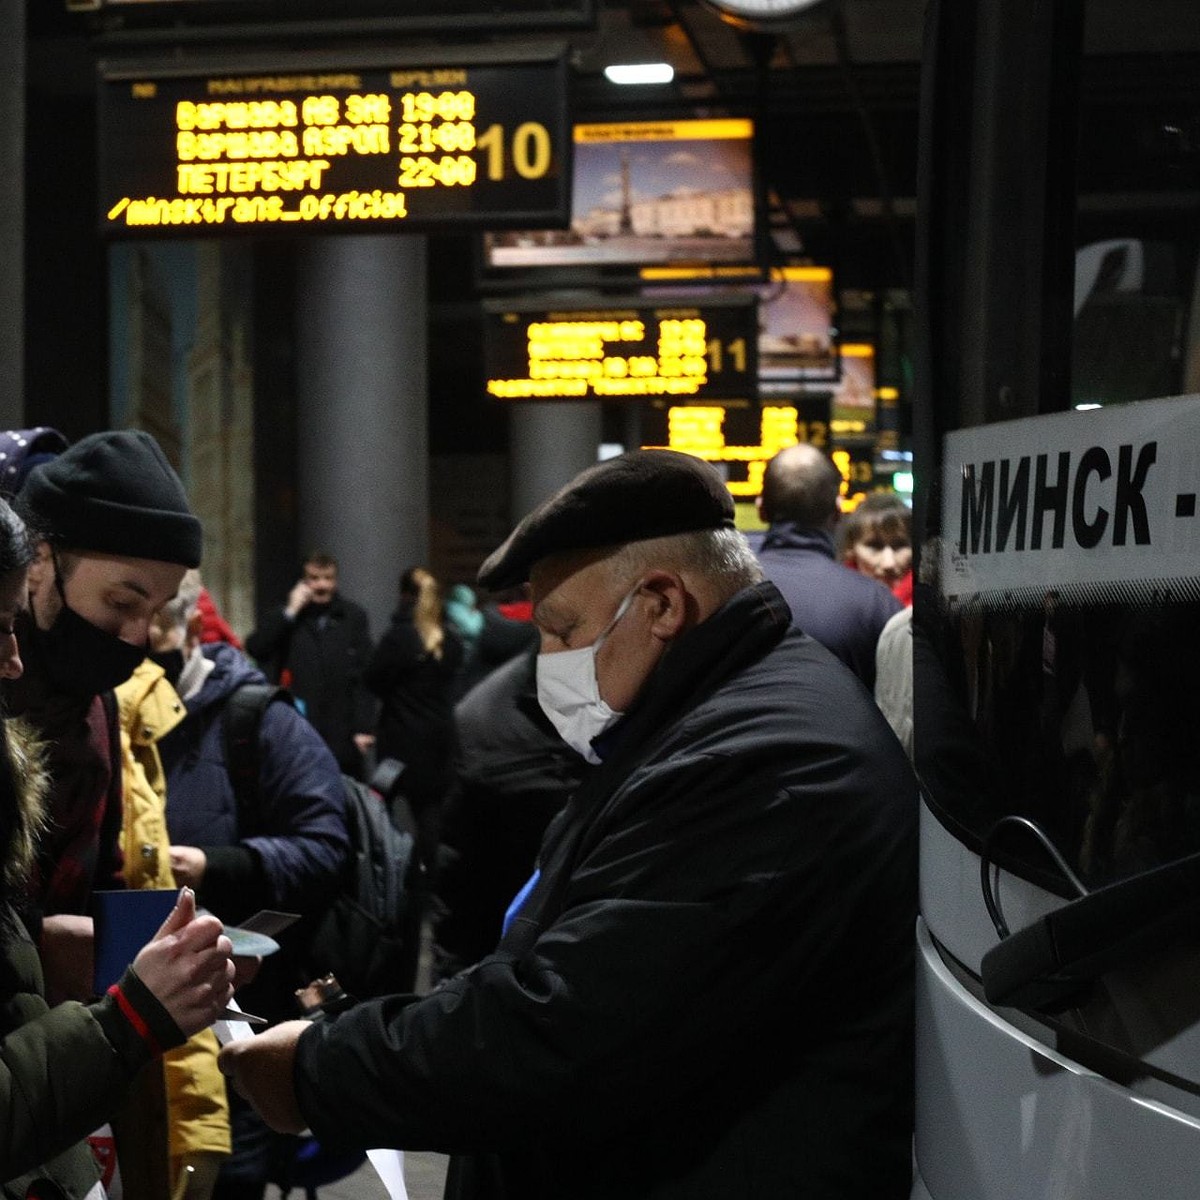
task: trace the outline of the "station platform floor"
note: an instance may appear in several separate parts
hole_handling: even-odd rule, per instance
[[[446,1172],[448,1161],[446,1156],[430,1152],[405,1152],[405,1179],[409,1200],[442,1200]],[[318,1192],[318,1200],[388,1200],[387,1192],[369,1164],[365,1164],[343,1180],[323,1186]],[[270,1187],[266,1193],[266,1200],[281,1200],[278,1188]],[[294,1190],[290,1200],[302,1200],[302,1193]]]

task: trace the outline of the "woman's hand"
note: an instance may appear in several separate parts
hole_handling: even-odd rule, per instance
[[[133,964],[138,977],[154,994],[183,1032],[189,1036],[211,1025],[233,996],[234,965],[231,959],[232,947],[220,921],[212,915],[196,916],[195,892],[185,887],[181,891],[175,907],[152,940],[138,954]]]

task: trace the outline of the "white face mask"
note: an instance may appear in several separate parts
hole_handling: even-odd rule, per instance
[[[539,704],[564,741],[593,765],[601,761],[591,745],[592,741],[624,714],[613,710],[600,696],[596,668],[596,656],[604,642],[628,609],[638,589],[634,588],[622,601],[613,618],[592,644],[578,649],[539,654],[536,663],[536,679]]]

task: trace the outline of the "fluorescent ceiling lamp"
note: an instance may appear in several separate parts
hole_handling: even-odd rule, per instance
[[[674,76],[674,68],[667,62],[650,62],[652,63],[616,64],[605,67],[604,74],[611,83],[623,85],[654,84],[663,84],[671,82]]]

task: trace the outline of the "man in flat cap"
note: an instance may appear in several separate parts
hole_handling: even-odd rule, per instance
[[[497,951],[423,999],[392,998],[356,1007],[333,1021],[283,1026],[222,1052],[222,1065],[269,1120],[282,1128],[310,1127],[323,1144],[452,1150],[447,1197],[578,1200],[908,1197],[910,1169],[916,788],[899,745],[861,684],[819,644],[790,626],[790,612],[734,527],[731,498],[710,466],[670,451],[632,452],[591,468],[526,518],[479,572],[487,587],[529,579],[541,641],[538,699],[566,741],[594,765],[545,836],[534,877],[513,903]]]

